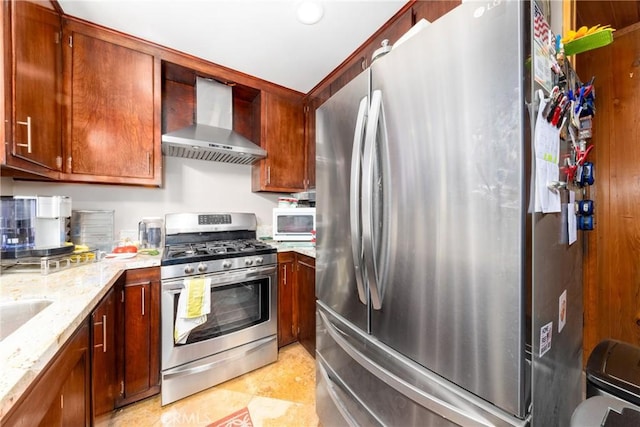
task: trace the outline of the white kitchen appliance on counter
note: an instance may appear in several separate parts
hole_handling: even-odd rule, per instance
[[[36,222],[35,247],[40,248],[65,246],[65,242],[69,241],[70,235],[70,219],[72,212],[72,201],[70,197],[62,196],[36,196]]]
[[[316,209],[311,207],[300,208],[296,207],[280,207],[278,208],[273,208],[273,240],[278,241],[311,241],[315,240],[316,221]]]
[[[57,255],[73,252],[73,246],[65,244],[69,239],[71,208],[71,198],[64,196],[3,196],[0,202],[1,206],[2,259],[13,259]]]

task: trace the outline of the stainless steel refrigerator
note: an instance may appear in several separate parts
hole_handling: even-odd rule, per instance
[[[582,337],[582,238],[570,245],[567,240],[567,219],[574,211],[563,188],[561,213],[534,213],[533,121],[537,108],[531,71],[532,3],[520,1],[465,2],[402,43],[327,100],[316,112],[316,173],[317,245],[316,272],[317,318],[317,410],[322,426],[349,425],[433,426],[444,425],[507,425],[566,426],[581,397]],[[564,303],[566,319],[560,330],[559,317]]]

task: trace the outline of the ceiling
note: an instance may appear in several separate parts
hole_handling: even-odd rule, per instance
[[[296,20],[297,8],[302,0],[69,0],[57,0],[64,13],[160,44],[306,94],[339,65],[404,5],[407,0],[321,0],[324,11],[323,18],[316,25],[307,25]]]
[[[297,8],[304,0],[57,0],[65,13],[95,23],[169,47],[306,94],[336,68],[405,4],[407,0],[317,0],[324,8],[323,18],[316,25],[306,25],[296,19]],[[640,21],[640,0],[577,0],[577,26],[601,24],[620,29]]]

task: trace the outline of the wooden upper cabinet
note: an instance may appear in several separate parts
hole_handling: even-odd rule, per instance
[[[33,3],[22,1],[4,2],[4,15],[11,18],[10,26],[4,21],[6,27],[3,35],[5,54],[5,93],[6,135],[9,143],[6,147],[5,160],[6,164],[21,170],[31,172],[55,178],[62,165],[61,116],[61,78],[62,64],[60,43],[61,31],[61,18],[56,12]],[[11,9],[9,14],[7,8]]]
[[[315,132],[315,109],[310,105],[305,105],[305,111],[304,124],[305,128],[304,132],[305,144],[305,189],[315,189],[316,155]]]
[[[66,152],[64,180],[149,185],[161,185],[160,106],[160,61],[151,52],[147,52],[126,37],[73,22],[65,27],[63,50],[68,99],[64,132]]]
[[[410,30],[414,23],[414,18],[411,12],[409,10],[400,15],[395,20],[391,21],[379,30],[370,40],[368,44],[364,46],[363,53],[367,66],[371,65],[373,57],[377,50],[383,47],[383,41],[387,40],[390,47],[405,33]]]
[[[425,19],[430,22],[433,22],[456,7],[461,4],[461,0],[421,0],[415,2],[412,6],[413,19],[414,23],[421,19]]]
[[[260,144],[267,152],[267,157],[252,165],[252,191],[295,192],[303,190],[305,186],[305,154],[304,131],[304,117],[302,97],[294,95],[286,96],[262,91],[261,96]]]

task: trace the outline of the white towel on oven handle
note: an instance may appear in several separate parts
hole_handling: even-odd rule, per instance
[[[211,278],[204,279],[204,292],[202,304],[199,309],[200,315],[196,317],[187,317],[188,307],[188,297],[193,280],[203,280],[200,278],[186,278],[184,281],[184,289],[182,290],[178,299],[178,305],[176,313],[176,318],[174,328],[174,342],[177,344],[185,344],[188,337],[191,331],[198,326],[206,322],[207,316],[210,312],[211,306]]]

